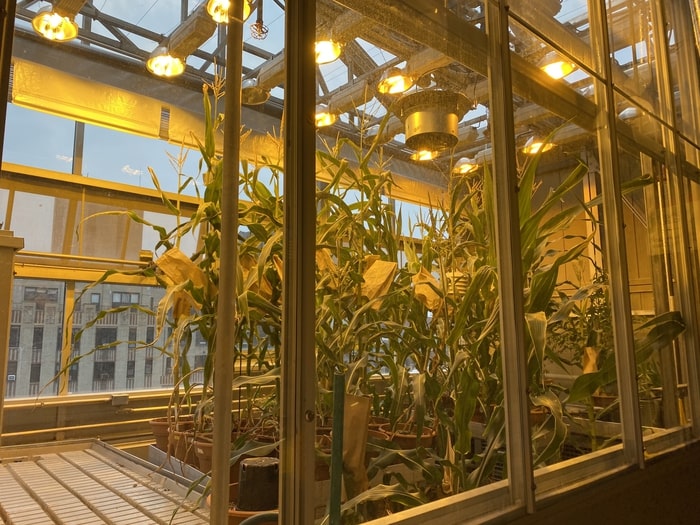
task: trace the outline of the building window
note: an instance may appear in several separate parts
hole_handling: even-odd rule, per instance
[[[21,329],[20,325],[13,325],[10,327],[9,348],[18,348],[20,345],[20,337]]]
[[[135,362],[136,361],[132,360],[127,361],[126,375],[127,379],[133,379],[135,376]]]
[[[8,361],[7,372],[7,380],[10,381],[16,381],[17,372],[18,368],[18,364],[17,361]]]
[[[203,354],[199,355],[195,355],[194,358],[194,368],[202,368],[205,366],[206,358],[206,354]]]
[[[32,383],[38,383],[40,382],[41,370],[41,364],[39,363],[32,363],[30,369],[30,375],[29,382]]]
[[[111,362],[95,362],[93,366],[93,391],[108,391],[114,389],[115,364],[112,360]]]
[[[41,350],[43,346],[43,338],[44,332],[43,327],[34,327],[33,336],[33,341],[32,346],[33,350]]]
[[[139,303],[140,294],[131,292],[112,292],[112,307],[126,306],[133,305],[138,305]]]
[[[94,362],[93,381],[105,381],[114,380],[115,368],[115,362]]]
[[[117,327],[98,327],[95,332],[95,346],[100,347],[108,345],[117,341]]]
[[[24,290],[24,301],[31,301],[43,304],[47,302],[54,303],[58,302],[58,288],[39,287],[33,286],[27,286]]]
[[[73,327],[75,328],[72,328],[72,348],[73,352],[77,355],[80,355],[80,339],[76,339],[76,335],[80,330],[81,329]]]
[[[207,344],[207,341],[199,331],[195,331],[195,340],[197,345],[199,345],[203,346]]]

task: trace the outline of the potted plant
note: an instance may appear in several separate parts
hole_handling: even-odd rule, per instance
[[[157,175],[149,169],[155,187],[159,190],[164,207],[173,218],[174,227],[170,229],[148,221],[133,211],[105,211],[83,219],[87,221],[106,215],[123,215],[158,234],[152,250],[156,256],[141,268],[131,271],[109,270],[81,291],[82,296],[117,273],[141,277],[152,282],[164,292],[154,311],[139,305],[127,305],[101,311],[75,334],[76,341],[105,316],[133,308],[154,317],[155,334],[152,340],[135,342],[140,348],[151,347],[172,360],[173,384],[167,414],[159,419],[170,428],[170,445],[158,442],[169,455],[182,450],[193,451],[193,439],[205,437],[211,429],[213,365],[218,325],[217,310],[220,257],[222,160],[216,149],[216,138],[221,122],[216,105],[221,96],[221,82],[215,82],[212,86],[205,85],[203,97],[205,126],[203,139],[193,135],[201,155],[199,177],[185,177],[181,174],[186,153],[173,160],[179,176],[179,192],[192,189],[202,202],[193,213],[184,212],[178,197],[162,191]],[[254,166],[243,165],[239,178],[241,192],[246,196],[239,205],[238,307],[236,357],[237,370],[240,376],[232,387],[241,389],[241,408],[232,416],[237,422],[257,420],[257,429],[270,427],[262,422],[277,421],[276,407],[280,345],[282,268],[281,263],[282,198],[275,190],[281,169],[273,164],[262,162]],[[195,340],[205,344],[203,365],[195,371],[191,361]],[[173,438],[176,425],[182,425],[186,416],[188,420],[187,438],[181,435],[185,447],[176,448]],[[181,247],[186,236],[197,238],[197,245],[193,253],[184,253]],[[75,362],[89,353],[71,360],[59,373],[66,373]],[[122,343],[116,341],[92,351]],[[253,427],[245,429],[250,435]]]

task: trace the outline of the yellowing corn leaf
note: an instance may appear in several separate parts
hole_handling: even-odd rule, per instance
[[[204,287],[207,283],[206,277],[200,268],[193,262],[182,252],[177,247],[173,247],[164,253],[155,263],[158,268],[171,284],[177,285],[189,279],[196,287]]]
[[[259,286],[259,292],[261,296],[268,300],[272,298],[272,286],[267,278],[263,275],[260,281]]]
[[[284,282],[284,268],[282,259],[277,255],[273,253],[272,259],[278,275],[281,282]]]
[[[594,347],[587,346],[584,347],[583,360],[583,374],[597,372],[598,370],[597,362],[599,351],[600,350]]]
[[[329,270],[334,271],[336,267],[335,263],[333,260],[329,249],[325,248],[317,249],[315,255],[316,263],[320,271],[323,272]]]
[[[199,306],[188,292],[176,292],[172,298],[173,302],[172,304],[173,316],[176,320],[189,315],[192,308],[198,308]]]
[[[338,285],[337,267],[331,255],[330,249],[325,248],[318,250],[317,248],[315,255],[316,263],[321,274],[330,274],[330,279],[328,279],[326,285],[330,288],[336,290]]]
[[[388,261],[376,260],[365,271],[363,275],[364,281],[362,284],[361,293],[371,301],[387,294],[393,281],[397,268],[397,263]],[[378,301],[371,306],[375,310],[380,307],[382,301]]]
[[[439,285],[437,280],[425,267],[421,267],[420,272],[416,274],[411,278],[414,285],[414,292],[417,298],[431,311],[437,310],[442,305],[442,299],[438,293],[436,293],[435,288],[439,289]]]

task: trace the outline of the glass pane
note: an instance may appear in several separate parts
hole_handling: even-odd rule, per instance
[[[24,250],[49,254],[53,253],[132,261],[138,261],[142,250],[154,251],[157,243],[160,239],[160,233],[153,226],[170,231],[177,226],[177,218],[171,214],[137,210],[144,205],[136,199],[131,202],[109,200],[105,193],[98,191],[92,199],[85,199],[85,193],[73,200],[44,194],[15,191],[11,201],[4,199],[6,205],[12,205],[8,227],[18,236],[24,238]],[[199,228],[195,227],[191,235],[182,237],[181,248],[194,251]],[[128,215],[143,218],[146,224],[141,224]],[[159,255],[165,250],[161,247],[155,253]]]
[[[55,395],[59,386],[51,381],[60,368],[60,359],[62,343],[65,293],[65,287],[63,283],[55,281],[15,279],[13,288],[9,352],[8,359],[8,379],[6,391],[6,397],[31,397],[39,395]]]
[[[527,335],[528,384],[533,461],[534,469],[569,460],[575,465],[574,459],[619,442],[619,413],[615,410],[616,394],[605,390],[603,382],[594,386],[591,378],[616,373],[608,279],[610,271],[604,251],[605,227],[602,221],[599,152],[593,120],[581,119],[573,122],[563,99],[558,100],[546,90],[559,91],[566,87],[586,97],[581,107],[594,106],[591,78],[571,63],[571,72],[560,79],[541,77],[543,94],[514,99],[515,139],[518,152],[519,202],[521,243]],[[512,34],[528,37],[531,49],[552,57],[554,51],[516,22],[511,22]],[[534,53],[522,53],[522,57],[538,69],[542,68],[542,60]],[[608,423],[618,421],[618,428],[611,432]]]
[[[654,114],[644,109],[644,107],[637,104],[632,100],[616,93],[615,98],[615,105],[618,121],[617,125],[619,134],[627,140],[639,144],[651,154],[658,155],[662,153],[662,141],[661,124]]]
[[[635,101],[641,108],[658,116],[660,111],[659,102],[657,59],[654,44],[654,30],[652,22],[652,2],[643,1],[633,4],[616,2],[609,0],[606,3],[610,38],[613,82],[616,88]]]
[[[483,14],[477,2],[472,10],[460,5],[438,11],[438,25],[424,26],[433,18],[415,7],[394,22],[380,9],[328,13],[325,7],[316,13],[321,35],[343,35],[341,57],[319,68],[317,104],[332,113],[336,123],[317,127],[320,147],[317,152],[317,224],[316,335],[318,398],[318,449],[329,446],[325,432],[334,415],[332,401],[334,371],[347,371],[346,396],[358,401],[357,411],[343,420],[353,428],[349,447],[368,452],[353,467],[361,479],[365,475],[370,492],[348,486],[348,497],[368,498],[383,484],[397,484],[386,505],[368,503],[345,511],[347,520],[363,522],[445,495],[456,494],[507,478],[503,432],[503,378],[497,315],[498,295],[491,182],[487,182],[491,143],[488,125],[488,91],[483,61],[462,52],[467,41],[479,42],[473,53],[484,59]],[[458,18],[464,33],[442,49],[431,44],[453,17]],[[317,474],[328,477],[327,466],[320,462]],[[320,512],[328,512],[325,502],[319,502]]]
[[[684,134],[696,143],[700,143],[700,135],[698,128],[697,100],[700,92],[698,79],[697,52],[696,42],[700,42],[694,35],[691,21],[695,19],[691,11],[691,4],[683,2],[670,2],[663,5],[669,26],[666,35],[669,44],[667,48],[669,54],[671,87],[678,123]],[[700,39],[700,34],[696,37]]]
[[[679,264],[684,264],[678,254],[683,241],[683,229],[678,222],[679,218],[672,210],[677,204],[677,179],[666,171],[662,165],[645,155],[627,150],[620,160],[624,163],[624,172],[634,177],[651,174],[650,183],[639,189],[625,193],[623,200],[625,211],[625,236],[630,282],[630,296],[634,334],[641,421],[647,436],[652,435],[655,428],[670,428],[687,422],[679,411],[679,385],[684,382],[680,359],[682,348],[679,336],[686,328],[679,296],[686,287],[682,281]]]
[[[155,329],[155,316],[134,308],[139,307],[154,312],[165,291],[156,287],[101,284],[84,290],[85,284],[78,284],[75,291],[76,303],[73,312],[72,341],[69,355],[64,355],[64,364],[74,362],[68,368],[68,393],[77,393],[172,387],[173,382],[172,364],[168,365],[169,359],[165,352],[156,350],[165,342],[165,334],[158,335]],[[194,347],[187,357],[189,365],[194,367],[199,348]],[[90,325],[101,311],[107,313],[96,324]]]
[[[533,29],[548,38],[555,45],[566,52],[569,57],[577,62],[593,68],[592,55],[590,45],[590,23],[588,9],[588,2],[584,0],[548,0],[536,3],[520,0],[510,2],[509,9],[514,16]],[[513,24],[511,45],[516,52],[523,52],[527,49],[534,45],[538,48],[542,47],[542,42],[528,33],[522,33],[517,29],[519,25]]]
[[[85,136],[82,174],[87,177],[116,182],[151,189],[155,189],[150,172],[151,169],[158,179],[159,186],[165,191],[177,193],[179,187],[185,184],[186,176],[193,177],[193,182],[187,185],[184,194],[195,195],[197,189],[195,185],[201,186],[202,182],[197,165],[200,156],[199,151],[183,148],[157,140],[118,132],[107,128],[87,125],[85,129]]]
[[[65,173],[71,173],[73,168],[73,148],[74,122],[69,120],[30,110],[8,103],[3,150],[3,162],[7,162]]]

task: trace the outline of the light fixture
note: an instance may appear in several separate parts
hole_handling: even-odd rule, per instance
[[[417,161],[427,161],[435,159],[439,154],[439,152],[431,150],[423,149],[425,150],[419,150],[410,155],[410,159]]]
[[[476,160],[470,158],[462,157],[455,164],[452,170],[453,173],[465,175],[466,174],[472,173],[478,170],[479,166]]]
[[[341,47],[340,43],[331,39],[324,39],[315,41],[315,60],[317,64],[325,64],[335,61],[340,55],[341,51]]]
[[[62,42],[74,39],[78,33],[78,27],[74,19],[87,0],[57,0],[52,6],[48,6],[40,9],[32,20],[32,26],[34,30],[45,38],[50,40]]]
[[[527,141],[522,149],[522,152],[528,155],[535,155],[541,152],[543,153],[549,151],[555,147],[555,144],[551,142],[544,142],[540,139],[538,139],[533,136],[531,136]]]
[[[327,106],[323,104],[316,105],[315,123],[316,127],[324,127],[332,125],[336,120],[337,116],[329,110]]]
[[[251,78],[243,80],[241,91],[241,102],[245,105],[255,105],[262,104],[270,98],[270,90],[264,88],[259,86],[257,78]]]
[[[206,7],[208,13],[215,22],[218,23],[224,24],[228,23],[230,4],[231,4],[230,0],[208,0]],[[243,19],[244,21],[251,15],[251,4],[249,0],[243,0]]]
[[[256,39],[261,40],[265,39],[268,35],[269,29],[264,23],[263,16],[263,8],[264,4],[263,0],[257,0],[256,4],[257,6],[257,17],[256,22],[251,25],[250,28],[251,36]]]
[[[146,65],[147,69],[156,76],[165,77],[173,77],[184,73],[187,57],[211,37],[216,28],[216,24],[206,11],[204,4],[193,11],[191,15],[162,42],[151,54],[147,60]]]
[[[638,117],[641,113],[638,107],[634,106],[630,106],[625,108],[619,112],[618,117],[622,120],[629,120]]]
[[[554,53],[549,53],[541,62],[539,68],[552,78],[557,80],[565,77],[572,73],[576,69],[576,65],[569,61],[563,59]]]
[[[454,146],[458,141],[458,124],[470,106],[469,100],[463,94],[444,90],[425,90],[405,95],[395,102],[392,109],[405,125],[405,142],[408,147],[417,151],[440,151]]]
[[[412,87],[415,84],[413,78],[400,69],[395,67],[389,69],[384,71],[377,86],[377,91],[381,94],[390,94],[390,95],[403,93]]]

